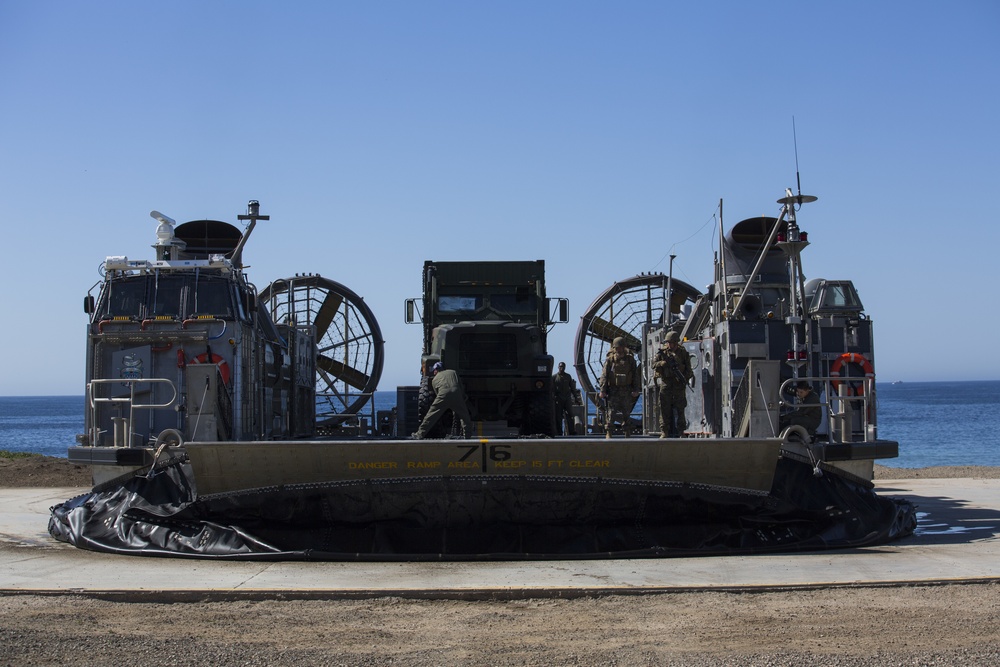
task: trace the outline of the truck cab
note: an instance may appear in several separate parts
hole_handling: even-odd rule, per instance
[[[407,323],[423,323],[422,388],[429,384],[428,367],[439,360],[445,368],[455,370],[462,380],[468,398],[471,418],[482,428],[484,423],[499,422],[516,429],[520,435],[555,435],[552,381],[554,362],[547,349],[546,335],[550,325],[567,321],[567,299],[549,299],[545,293],[544,261],[440,262],[429,260],[424,263],[423,276],[422,318],[418,313],[418,299],[408,299],[406,305]],[[421,405],[421,417],[427,408]]]

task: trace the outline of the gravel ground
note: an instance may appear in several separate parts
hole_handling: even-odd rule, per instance
[[[590,598],[475,601],[384,598],[366,600],[125,602],[74,596],[0,595],[0,665],[255,665],[634,665],[740,665],[759,666],[864,665],[1000,665],[1000,582],[968,585],[853,588],[742,593],[672,593]],[[87,486],[88,472],[61,459],[0,459],[0,486]],[[928,477],[1000,478],[1000,469],[980,467],[902,469],[877,466],[877,479]]]
[[[274,665],[587,665],[1000,665],[1000,584],[938,586],[750,593],[683,593],[572,599],[535,599],[508,601],[409,600],[394,598],[346,601],[250,601],[159,604],[124,603],[74,597],[0,596],[0,664],[19,665]]]

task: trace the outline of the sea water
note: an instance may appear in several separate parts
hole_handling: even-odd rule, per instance
[[[67,458],[69,447],[76,445],[76,435],[84,433],[85,398],[81,396],[0,397],[0,449],[12,452],[27,452]],[[371,423],[379,411],[392,410],[396,403],[396,390],[390,391],[378,391],[374,393],[373,405],[366,405],[362,412]]]
[[[879,438],[899,441],[899,458],[878,461],[884,465],[898,467],[920,467],[950,465],[1000,465],[1000,381],[980,381],[976,382],[951,382],[879,384],[876,391]]]
[[[880,464],[896,467],[922,467],[944,465],[977,465],[1000,466],[1000,381],[952,382],[879,384],[877,388],[879,438],[899,441],[899,458],[879,460]],[[45,397],[0,397],[0,450],[36,453],[59,457],[67,457],[67,448],[75,444],[76,435],[83,432],[84,397],[80,396],[49,396]],[[396,391],[375,391],[374,412],[393,409],[396,402]]]

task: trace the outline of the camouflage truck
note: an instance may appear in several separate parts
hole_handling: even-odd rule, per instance
[[[555,435],[555,424],[552,388],[553,360],[547,349],[547,331],[552,324],[567,322],[567,299],[547,299],[544,278],[544,261],[440,262],[428,260],[423,266],[423,300],[409,299],[406,303],[406,322],[423,324],[423,342],[421,391],[418,412],[421,419],[430,403],[429,369],[434,362],[441,361],[445,368],[455,370],[462,379],[469,403],[470,414],[481,434],[485,428],[493,435],[498,423],[518,430],[519,435]],[[448,435],[431,431],[432,436]]]

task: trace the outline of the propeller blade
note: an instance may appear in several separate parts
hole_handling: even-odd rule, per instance
[[[363,390],[367,385],[369,377],[362,372],[350,367],[343,363],[330,358],[324,355],[317,355],[316,362],[319,368],[333,376],[338,380],[346,383],[356,389]]]
[[[589,332],[595,337],[610,343],[617,337],[624,337],[627,347],[634,350],[641,348],[641,343],[638,338],[621,328],[601,318],[595,316],[590,324]]]
[[[343,296],[333,291],[329,291],[316,314],[315,320],[311,323],[316,327],[316,340],[319,341],[322,339],[343,302]]]

